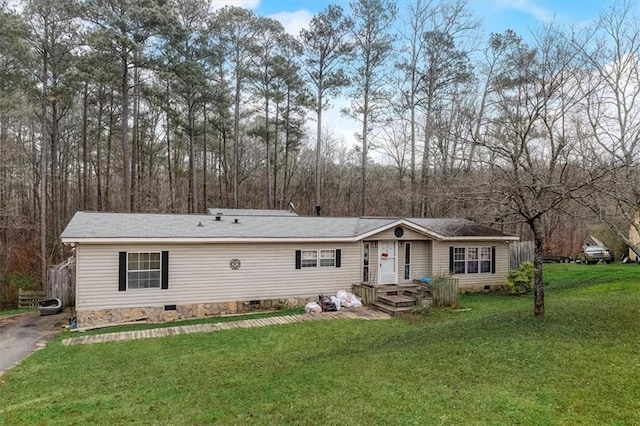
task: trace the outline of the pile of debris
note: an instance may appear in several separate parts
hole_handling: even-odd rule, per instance
[[[362,307],[362,300],[355,295],[344,290],[341,290],[337,292],[336,296],[328,296],[320,295],[318,302],[310,302],[305,307],[305,312],[308,314],[314,314],[323,312],[338,311],[342,308],[358,308]]]

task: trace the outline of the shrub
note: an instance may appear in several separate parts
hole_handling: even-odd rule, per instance
[[[532,262],[524,262],[519,269],[510,271],[507,277],[507,283],[506,287],[509,294],[524,294],[529,292],[533,289],[535,269]]]

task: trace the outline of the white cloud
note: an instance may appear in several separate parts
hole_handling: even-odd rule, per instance
[[[212,0],[212,10],[220,9],[226,6],[234,6],[256,11],[260,4],[260,0]]]
[[[268,16],[269,17],[281,22],[286,32],[297,37],[302,28],[308,28],[310,22],[314,15],[306,9],[302,9],[294,12],[279,12]]]
[[[338,140],[344,140],[347,146],[353,146],[359,144],[354,134],[362,132],[362,126],[358,121],[342,115],[341,109],[350,106],[350,101],[343,97],[342,97],[331,100],[332,107],[327,110],[323,113],[323,127],[332,131],[332,132]],[[314,119],[313,133],[311,133],[311,139],[315,140],[315,121]],[[308,117],[315,117],[315,113],[311,112]]]
[[[539,20],[543,22],[548,22],[553,21],[554,15],[547,10],[537,5],[533,2],[529,0],[498,0],[496,3],[498,6],[504,9],[514,9],[532,16],[534,18]]]

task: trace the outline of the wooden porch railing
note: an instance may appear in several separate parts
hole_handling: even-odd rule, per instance
[[[459,279],[454,277],[446,276],[440,276],[434,278],[431,285],[434,304],[436,306],[440,306],[458,308],[459,283]]]
[[[360,284],[352,284],[352,291],[357,297],[361,298],[363,305],[368,305],[373,302],[377,301],[378,293],[376,288],[368,285]]]

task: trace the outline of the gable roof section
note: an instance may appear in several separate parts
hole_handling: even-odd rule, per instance
[[[464,219],[425,218],[409,218],[408,221],[423,227],[427,229],[442,239],[452,240],[459,239],[480,238],[506,238],[511,237],[511,239],[516,240],[520,238],[505,233],[485,225],[482,225],[472,221]]]
[[[406,219],[373,217],[359,218],[300,216],[261,216],[253,215],[233,217],[222,216],[221,221],[210,215],[186,215],[162,214],[77,212],[67,226],[61,236],[63,242],[82,242],[103,243],[126,242],[310,242],[348,242],[357,241],[395,226],[407,226],[436,240],[465,239],[477,237],[496,240],[512,240],[519,239],[473,222],[456,219]]]

